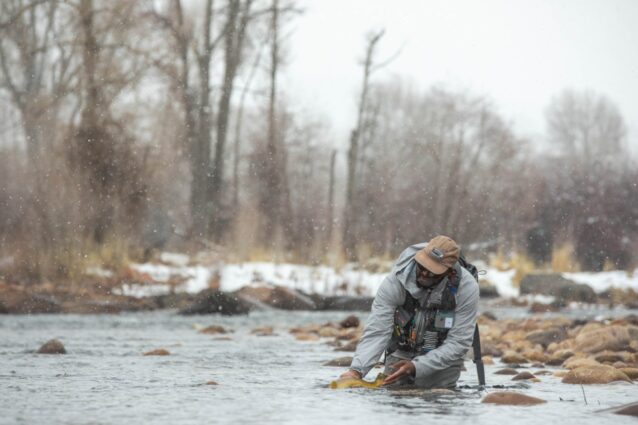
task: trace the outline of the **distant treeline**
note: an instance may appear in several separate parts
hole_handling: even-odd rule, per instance
[[[553,249],[569,245],[584,270],[634,265],[638,227],[638,164],[629,156],[625,122],[613,102],[596,93],[565,91],[547,102],[547,131],[540,147],[518,137],[487,98],[436,86],[422,93],[398,79],[388,81],[382,74],[383,63],[375,54],[384,32],[370,34],[361,49],[365,53],[356,121],[349,140],[333,141],[329,122],[291,105],[280,73],[288,61],[286,44],[292,24],[303,11],[291,0],[107,1],[8,0],[0,2],[0,251],[0,277],[14,280],[73,279],[91,263],[117,267],[132,259],[142,260],[155,250],[217,246],[239,258],[276,255],[283,259],[314,263],[395,255],[407,244],[422,241],[436,234],[449,234],[477,252],[525,250],[538,264],[550,262]],[[353,62],[362,52],[352,52]]]

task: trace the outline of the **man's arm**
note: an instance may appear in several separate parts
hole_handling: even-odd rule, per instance
[[[478,285],[473,278],[466,275],[465,279],[471,279],[472,281],[465,281],[466,284],[459,287],[457,306],[455,310],[455,322],[453,326],[449,331],[444,343],[439,347],[423,355],[417,356],[413,360],[416,370],[415,378],[417,381],[425,378],[434,372],[445,369],[454,363],[463,358],[472,343],[478,309],[479,291]]]
[[[372,305],[371,313],[367,320],[363,334],[359,342],[350,369],[358,372],[364,377],[378,360],[383,352],[387,347],[390,341],[394,322],[394,313],[396,308],[404,303],[405,292],[402,286],[393,275],[388,275],[381,284],[378,290]]]

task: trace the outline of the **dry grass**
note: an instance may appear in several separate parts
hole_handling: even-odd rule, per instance
[[[505,271],[514,269],[515,273],[512,279],[513,285],[517,287],[522,279],[528,274],[532,273],[536,268],[531,260],[523,254],[516,252],[508,257],[507,258],[503,252],[499,251],[497,254],[490,258],[490,266],[500,271]]]
[[[569,272],[576,272],[581,270],[575,256],[574,246],[570,243],[564,243],[552,251],[551,270],[556,273]]]

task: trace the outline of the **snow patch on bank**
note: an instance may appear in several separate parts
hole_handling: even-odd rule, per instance
[[[196,293],[208,288],[215,284],[220,290],[229,292],[238,290],[246,286],[256,285],[279,286],[287,287],[309,293],[328,295],[374,296],[385,276],[385,273],[373,273],[363,270],[356,270],[351,264],[339,270],[326,266],[309,266],[283,263],[279,264],[268,262],[248,262],[239,264],[223,264],[216,267],[192,266],[174,266],[148,263],[131,265],[131,268],[140,273],[147,275],[158,284],[138,283],[133,282],[123,285],[117,293],[130,296],[139,297],[168,294],[172,290],[177,293]],[[171,285],[163,283],[176,280],[184,282]]]
[[[173,291],[179,293],[196,293],[211,287],[217,287],[221,290],[229,292],[238,290],[246,286],[260,285],[279,286],[322,295],[374,296],[387,273],[374,273],[359,269],[352,263],[338,270],[328,266],[312,266],[282,263],[264,262],[249,262],[234,264],[220,264],[213,266],[192,265],[188,256],[181,254],[170,254],[162,255],[161,260],[164,264],[134,264],[130,266],[137,272],[148,275],[155,283],[128,282],[117,293],[137,297],[141,297],[167,294]],[[563,273],[564,277],[577,283],[586,284],[597,292],[602,292],[612,287],[617,288],[638,290],[638,268],[631,276],[623,271],[616,271],[596,273]],[[514,285],[512,280],[516,272],[512,270],[501,271],[477,262],[478,269],[483,271],[479,278],[484,279],[493,285],[501,297],[512,298],[519,297],[520,293],[518,286]]]
[[[623,289],[632,289],[638,292],[638,269],[635,269],[631,274],[624,271],[612,271],[593,273],[595,272],[564,273],[562,274],[565,278],[581,284],[585,284],[591,287],[595,292],[600,293],[612,288]]]

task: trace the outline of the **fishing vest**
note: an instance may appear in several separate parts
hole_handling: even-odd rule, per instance
[[[391,342],[386,354],[390,354],[397,350],[416,355],[424,354],[442,345],[446,338],[449,331],[454,326],[456,303],[455,296],[458,290],[462,272],[458,262],[451,273],[429,291],[424,302],[423,307],[407,290],[404,304],[395,310],[393,330]]]

